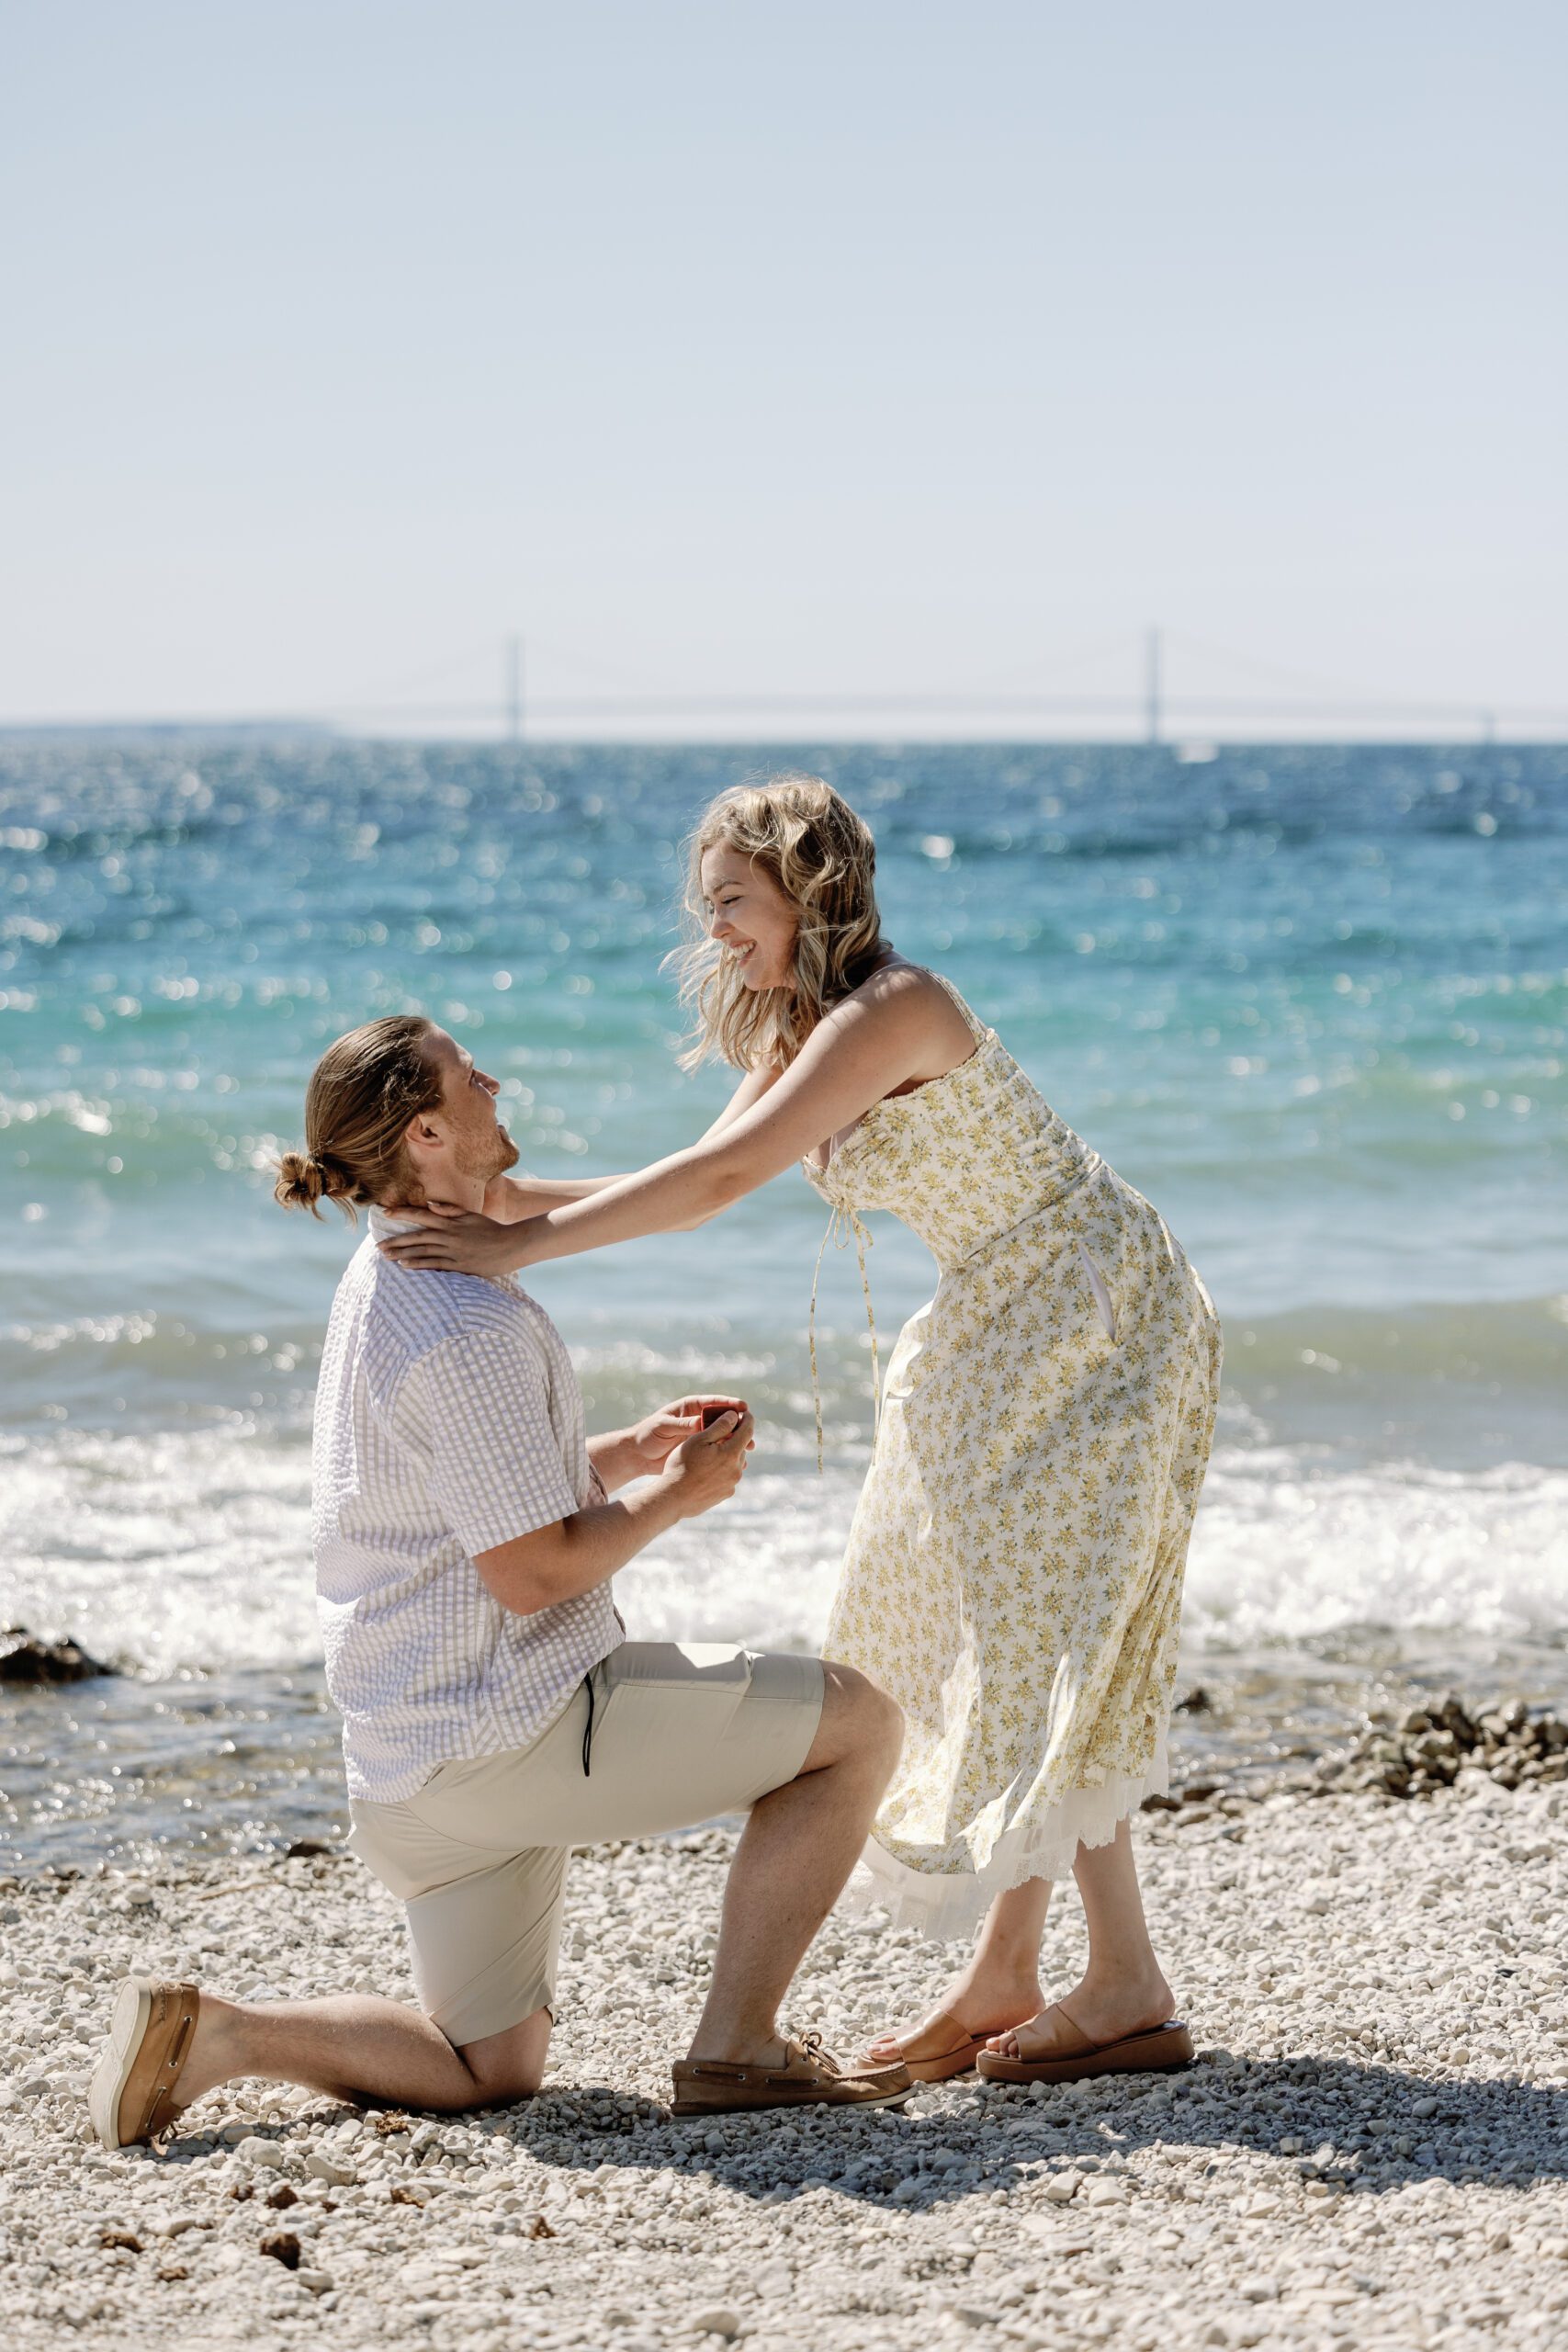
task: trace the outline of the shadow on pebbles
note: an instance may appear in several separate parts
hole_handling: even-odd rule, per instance
[[[454,2120],[348,2109],[247,2083],[203,2101],[163,2153],[103,2154],[87,2132],[84,2092],[115,1982],[130,1963],[257,1997],[351,1988],[408,1994],[399,1909],[352,1860],[249,1858],[151,1881],[113,1874],[0,1884],[0,2312],[9,2352],[77,2340],[142,2346],[313,2342],[468,2347],[713,2346],[743,2340],[761,2352],[862,2352],[942,2343],[1021,2346],[1400,2347],[1568,2344],[1568,2021],[1562,1933],[1568,1883],[1568,1793],[1473,1775],[1415,1805],[1352,1792],[1142,1816],[1136,1829],[1156,1940],[1204,2055],[1188,2074],[1039,2092],[983,2092],[974,2079],[919,2092],[906,2112],[672,2123],[660,2100],[705,1984],[729,1839],[723,1832],[583,1854],[574,1864],[552,2088],[531,2104]],[[791,1996],[790,2020],[845,2047],[922,2006],[953,1960],[867,1916],[840,1913],[820,1937]],[[1047,1934],[1048,1982],[1066,1991],[1082,1964],[1082,1920],[1069,1888]]]

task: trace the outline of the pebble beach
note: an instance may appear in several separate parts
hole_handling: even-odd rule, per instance
[[[0,2318],[17,2352],[62,2343],[414,2345],[491,2352],[514,2347],[750,2344],[759,2352],[894,2352],[938,2342],[1006,2346],[1424,2347],[1568,2342],[1568,1990],[1561,1928],[1568,1886],[1568,1790],[1463,1766],[1418,1802],[1368,1790],[1233,1794],[1142,1817],[1135,1831],[1154,1933],[1202,2055],[1187,2073],[1045,2090],[982,2090],[974,2079],[920,2091],[903,2113],[671,2122],[667,2071],[701,2000],[731,1838],[727,1830],[582,1853],[574,1865],[550,2082],[535,2101],[461,2120],[406,2117],[245,2083],[211,2096],[161,2151],[101,2152],[88,2129],[85,2091],[115,1983],[129,1964],[184,1974],[254,1997],[338,1989],[409,1991],[399,1906],[344,1855],[227,1858],[140,1878],[107,1869],[0,1882],[4,2086],[0,2097]],[[790,1999],[790,2022],[844,2047],[919,2004],[938,1980],[942,1953],[841,1907],[814,1946]],[[1066,1989],[1082,1963],[1082,1915],[1064,1889],[1046,1935],[1047,1982]]]

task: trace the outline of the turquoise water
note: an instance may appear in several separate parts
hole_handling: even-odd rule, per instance
[[[1267,746],[1194,759],[1163,748],[524,749],[323,743],[288,749],[172,744],[0,747],[0,1430],[7,1512],[0,1611],[161,1677],[314,1672],[305,1445],[316,1348],[351,1235],[276,1210],[267,1162],[299,1134],[304,1079],[323,1043],[369,1013],[418,1006],[448,1024],[502,1080],[525,1163],[545,1171],[628,1168],[694,1136],[724,1097],[724,1075],[675,1071],[676,1005],[659,962],[671,943],[678,841],[710,792],[744,774],[800,763],[830,776],[875,827],[886,925],[904,952],[938,964],[1004,1036],[1055,1105],[1160,1207],[1203,1272],[1228,1327],[1226,1408],[1193,1555],[1187,1625],[1194,1657],[1377,1657],[1417,1650],[1551,1677],[1568,1627],[1562,1507],[1568,1497],[1568,1204],[1562,1157],[1568,1017],[1568,750]],[[765,1440],[742,1507],[673,1538],[620,1582],[633,1629],[815,1641],[870,1433],[869,1360],[854,1264],[830,1256],[823,1277],[829,1475],[815,1479],[804,1324],[823,1211],[802,1181],[786,1176],[711,1227],[540,1270],[534,1283],[575,1347],[594,1419],[614,1420],[701,1376],[743,1383]],[[878,1328],[889,1333],[931,1288],[930,1260],[897,1226],[873,1219]]]

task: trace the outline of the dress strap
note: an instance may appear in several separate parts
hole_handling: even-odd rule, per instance
[[[874,1444],[880,1429],[881,1385],[878,1343],[865,1258],[865,1250],[874,1240],[852,1207],[839,1206],[834,1209],[818,1251],[813,1276],[808,1323],[808,1341],[815,1415],[818,1476],[824,1471],[824,1425],[816,1334],[818,1295],[821,1264],[829,1240],[840,1251],[854,1241],[872,1342],[874,1383]]]
[[[974,1038],[978,1042],[984,1040],[989,1034],[986,1024],[981,1023],[952,982],[942,974],[932,972],[931,975],[949,996],[964,1018]]]

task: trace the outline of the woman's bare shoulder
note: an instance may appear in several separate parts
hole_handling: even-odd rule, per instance
[[[876,967],[843,1002],[871,1006],[896,1005],[914,1012],[953,1011],[954,1002],[946,986],[935,973],[909,960],[896,956]]]
[[[856,1034],[868,1044],[873,1040],[903,1060],[907,1079],[918,1083],[943,1074],[974,1049],[971,1024],[952,991],[936,974],[904,958],[894,958],[882,965],[834,1009],[829,1023],[846,1039]]]

